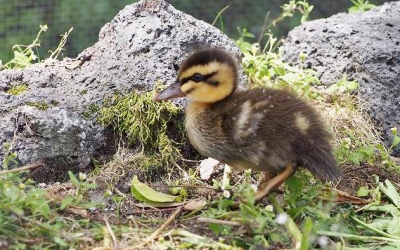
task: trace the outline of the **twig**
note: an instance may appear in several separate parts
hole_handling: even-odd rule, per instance
[[[127,212],[126,215],[135,215],[144,213],[148,214],[147,213],[166,212],[172,211],[176,210],[176,207],[171,207],[173,208],[159,208],[143,210],[143,209],[139,211],[137,211]]]
[[[196,188],[200,189],[201,188],[215,190],[219,190],[219,188],[211,187],[213,186],[197,185],[150,185],[151,187],[156,188],[170,188],[177,187],[192,188]]]
[[[268,11],[264,19],[263,25],[261,31],[260,35],[257,42],[259,44],[261,44],[261,42],[265,33],[267,29],[268,27],[269,29],[270,24],[267,28],[267,24],[270,13],[270,11]]]
[[[222,220],[215,219],[203,217],[199,217],[197,220],[197,221],[202,222],[209,223],[213,223],[225,225],[236,226],[242,226],[242,224],[238,222]]]
[[[184,206],[181,206],[177,208],[174,213],[172,213],[170,217],[156,230],[149,236],[140,244],[138,246],[134,247],[134,249],[138,249],[148,244],[157,238],[163,230],[171,224],[182,211],[183,207]]]
[[[26,170],[37,167],[43,165],[43,162],[37,162],[39,163],[35,163],[31,164],[21,167],[8,170],[4,170],[0,171],[0,175],[6,174],[10,173],[15,172]]]
[[[118,245],[116,237],[106,217],[104,215],[103,220],[105,221],[107,229],[113,241],[114,248],[112,249],[118,249],[118,248],[117,244]]]

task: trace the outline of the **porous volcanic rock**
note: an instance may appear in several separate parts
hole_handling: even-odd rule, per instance
[[[390,128],[397,127],[400,131],[400,2],[390,2],[366,12],[353,14],[341,13],[328,18],[307,22],[291,31],[283,45],[284,49],[284,57],[286,61],[296,65],[299,61],[299,56],[302,51],[308,55],[304,63],[307,68],[311,68],[317,71],[322,82],[327,85],[337,82],[343,74],[347,75],[349,80],[356,80],[359,84],[358,95],[360,103],[364,105],[365,109],[381,132],[386,145],[391,145],[393,138]],[[400,156],[400,145],[393,152],[393,156]]]
[[[0,70],[0,143],[11,142],[12,150],[18,153],[18,166],[36,162],[44,162],[46,167],[34,174],[41,181],[53,181],[63,175],[67,169],[77,170],[87,167],[93,156],[111,146],[106,140],[105,129],[96,122],[96,117],[93,113],[93,107],[100,107],[106,99],[116,94],[124,94],[133,91],[143,92],[152,90],[157,82],[168,84],[173,82],[180,64],[185,57],[195,49],[203,47],[222,47],[239,56],[241,52],[230,39],[217,29],[178,10],[162,0],[147,0],[128,5],[101,29],[98,42],[85,50],[75,59],[66,58],[62,61],[46,61],[21,70]],[[7,91],[20,84],[27,85],[27,90],[17,95],[12,95]],[[2,146],[0,152],[1,160],[6,155]]]

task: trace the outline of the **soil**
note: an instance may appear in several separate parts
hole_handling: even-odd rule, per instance
[[[378,176],[380,183],[387,179],[394,183],[400,183],[400,173],[393,169],[386,169],[382,167],[376,166],[372,166],[364,163],[359,166],[355,165],[342,166],[343,172],[343,176],[342,180],[338,184],[337,188],[351,195],[355,195],[361,186],[364,186],[370,188],[376,187],[376,179]]]
[[[164,181],[175,177],[161,172],[157,178],[147,178],[136,169],[131,166],[124,165],[117,166],[123,169],[124,175],[116,178],[120,169],[117,169],[115,165],[106,165],[97,176],[88,178],[93,178],[99,187],[86,193],[90,200],[104,205],[100,208],[88,209],[82,209],[76,208],[68,210],[64,210],[63,216],[78,218],[86,217],[92,221],[96,221],[103,224],[107,222],[113,225],[122,225],[142,228],[151,232],[160,227],[174,212],[177,207],[161,208],[156,208],[149,206],[143,204],[134,199],[130,193],[130,181],[133,175],[137,175],[143,181],[147,179],[148,185],[161,192],[167,193],[169,188]],[[353,203],[353,205],[362,205],[358,201],[364,201],[368,202],[368,197],[356,197],[357,192],[362,185],[371,189],[376,187],[376,177],[382,182],[388,178],[393,183],[400,183],[400,174],[394,170],[381,168],[381,167],[364,164],[362,165],[348,165],[342,166],[343,172],[343,177],[335,187],[335,189],[342,191],[340,203]],[[208,223],[201,222],[197,221],[198,213],[187,216],[190,212],[186,211],[175,219],[168,226],[169,229],[176,228],[185,229],[197,235],[218,241],[225,237],[228,242],[233,237],[246,238],[251,236],[244,235],[240,236],[240,232],[246,232],[246,230],[241,230],[239,226],[235,227],[234,233],[226,236],[216,236],[211,230]],[[75,195],[77,190],[75,186],[69,182],[65,183],[59,183],[47,186],[49,196],[55,201],[60,202],[66,195]],[[195,185],[186,188],[191,198],[198,197],[202,197],[208,200],[207,205],[221,193],[206,186],[212,187],[212,182],[205,183],[199,184],[200,188]],[[114,183],[113,195],[126,196],[119,204],[111,199],[111,197],[105,198],[105,190],[110,188],[109,182]],[[223,167],[219,166],[218,170],[213,174],[215,179],[222,179]],[[278,191],[277,199],[282,201],[283,195]],[[271,249],[280,249],[285,246],[271,246]],[[260,175],[254,172],[254,179],[259,179]],[[241,177],[237,174],[237,179],[233,178],[230,181],[235,182]]]

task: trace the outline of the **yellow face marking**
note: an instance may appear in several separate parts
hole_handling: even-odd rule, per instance
[[[228,64],[220,63],[215,61],[204,65],[197,65],[187,69],[179,74],[179,82],[186,78],[190,78],[192,76],[196,73],[204,75],[214,74],[206,80],[212,82],[210,81],[218,82],[218,85],[215,86],[205,82],[195,82],[191,80],[188,81],[181,86],[181,91],[186,94],[186,96],[194,101],[198,102],[209,103],[216,102],[225,98],[231,94],[235,87],[236,81],[236,77],[235,72]]]
[[[297,127],[305,133],[306,133],[306,131],[310,126],[310,125],[306,117],[305,117],[300,113],[296,113],[295,116],[295,123]]]
[[[186,94],[190,93],[195,87],[196,89],[196,83],[192,81],[188,81],[188,82],[181,86],[181,91]]]
[[[222,65],[226,65],[215,61],[212,62],[204,65],[197,65],[193,66],[182,72],[180,72],[179,79],[180,80],[185,78],[190,77],[196,73],[201,73],[199,74],[205,75],[210,74],[219,70],[219,69]]]

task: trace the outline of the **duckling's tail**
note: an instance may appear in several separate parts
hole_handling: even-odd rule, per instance
[[[332,149],[330,145],[324,140],[321,142],[316,142],[312,145],[302,145],[296,148],[295,150],[298,156],[299,162],[298,161],[299,166],[305,167],[307,169],[314,175],[319,178],[323,180],[338,181],[342,175],[342,171],[338,166],[335,158],[332,153]]]

